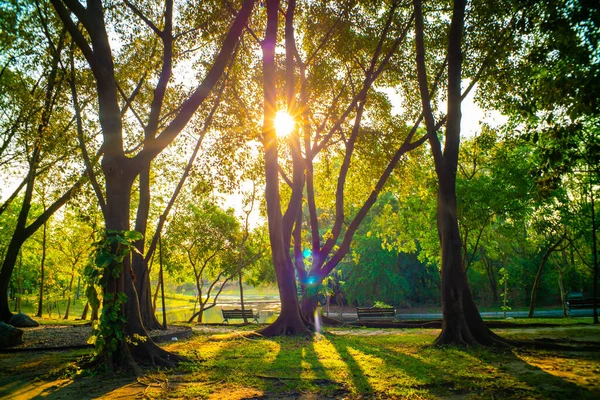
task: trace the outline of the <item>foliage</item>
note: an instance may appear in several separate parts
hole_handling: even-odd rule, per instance
[[[116,351],[119,343],[124,341],[123,324],[126,320],[121,309],[128,299],[124,292],[114,292],[113,298],[103,298],[103,293],[109,281],[119,278],[124,260],[129,257],[132,251],[136,251],[135,242],[141,239],[141,233],[133,231],[124,231],[106,230],[101,238],[93,244],[93,252],[94,262],[89,264],[85,272],[87,283],[86,295],[91,306],[96,308],[100,308],[100,302],[104,299],[101,318],[94,323],[94,331],[89,341],[95,345],[97,355],[110,355]],[[127,337],[128,341],[133,339]]]
[[[373,307],[380,308],[391,308],[392,306],[384,302],[380,301],[376,301],[373,303]]]
[[[180,282],[194,281],[196,295],[200,307],[199,322],[203,311],[215,306],[219,295],[223,289],[225,284],[241,273],[246,273],[262,257],[263,245],[260,235],[244,230],[232,209],[223,210],[219,205],[205,199],[198,205],[191,202],[177,210],[175,217],[171,222],[165,235],[164,243],[166,270]]]

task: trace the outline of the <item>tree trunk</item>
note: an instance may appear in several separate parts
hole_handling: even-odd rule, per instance
[[[568,313],[566,307],[566,294],[564,289],[563,278],[563,271],[561,266],[558,266],[558,270],[559,274],[558,281],[561,299],[561,305],[563,312],[563,316],[564,318],[568,318]],[[565,255],[564,250],[563,252],[563,256]],[[563,261],[566,258],[564,257],[563,257]]]
[[[151,289],[148,271],[147,267],[139,265],[138,267],[138,271],[141,275],[136,274],[136,278],[141,277],[136,280],[136,290],[139,294],[140,312],[145,326],[149,329],[163,329],[163,327],[156,317],[153,306]],[[145,264],[143,260],[141,264]]]
[[[71,296],[75,273],[75,266],[73,266],[72,275],[70,281],[68,290],[69,292],[69,296],[68,296],[66,309],[64,319],[67,320],[69,316],[69,314],[71,303]]]
[[[270,325],[264,329],[260,333],[266,337],[282,335],[309,334],[309,330],[302,319],[298,302],[294,267],[291,261],[284,238],[281,204],[279,193],[278,147],[274,122],[276,111],[276,83],[275,50],[277,38],[279,0],[267,0],[267,22],[265,39],[262,43],[263,59],[264,114],[263,129],[263,140],[265,163],[265,192],[270,242],[281,302],[281,312],[277,319]]]
[[[44,223],[43,228],[42,251],[42,255],[40,269],[40,291],[38,305],[37,317],[42,317],[44,290],[45,267],[46,251],[47,229],[47,225],[48,224]]]
[[[442,331],[436,340],[436,344],[443,345],[449,344],[458,345],[490,345],[504,341],[491,332],[484,323],[480,315],[471,293],[467,277],[462,267],[461,256],[462,251],[456,211],[456,198],[455,187],[450,176],[447,176],[445,180],[440,182],[440,187],[438,191],[438,230],[440,234],[442,257],[441,279],[442,285],[442,312],[443,316]]]
[[[86,302],[81,316],[81,320],[85,320],[87,319],[87,315],[89,308],[89,302]]]
[[[154,313],[156,313],[156,305],[158,297],[158,295],[161,285],[160,281],[159,281],[154,292],[152,305]]]
[[[550,246],[544,254],[536,275],[532,289],[531,296],[528,318],[533,318],[534,316],[536,296],[542,274],[548,259],[551,254],[562,241],[564,239],[564,235],[554,243]]]
[[[138,335],[146,339],[135,346],[129,346],[126,340],[120,340],[118,348],[108,360],[109,365],[129,366],[137,374],[142,373],[134,360],[148,362],[154,365],[173,367],[180,358],[158,347],[148,334],[143,324],[138,296],[134,282],[135,277],[131,270],[130,258],[126,257],[123,262],[121,274],[117,279],[110,279],[105,289],[104,307],[112,307],[118,292],[126,293],[127,299],[122,310],[125,320],[123,330],[126,337],[132,338]],[[130,196],[136,169],[124,155],[112,155],[107,151],[102,163],[106,184],[106,230],[125,231],[129,229]]]
[[[415,35],[417,70],[424,117],[426,124],[430,146],[433,155],[438,183],[437,214],[438,231],[441,248],[441,287],[443,320],[442,330],[435,343],[439,345],[491,345],[497,343],[506,343],[506,341],[492,333],[484,324],[471,293],[466,273],[463,268],[461,253],[462,249],[457,214],[456,181],[460,140],[462,59],[462,37],[466,4],[465,0],[454,0],[453,10],[448,37],[448,45],[447,62],[448,66],[447,105],[447,115],[443,152],[441,143],[437,135],[438,130],[431,107],[431,102],[425,62],[424,27],[421,0],[414,0],[415,18]]]
[[[482,258],[484,265],[485,265],[489,283],[490,283],[490,288],[492,292],[494,305],[499,301],[499,300],[496,275],[493,268],[493,263],[489,260],[485,254],[482,254]]]
[[[260,332],[263,336],[270,337],[284,335],[290,335],[309,334],[310,332],[301,316],[298,300],[294,269],[290,261],[285,265],[276,265],[276,272],[279,290],[281,305],[281,312],[277,319],[270,325]]]
[[[245,310],[244,297],[243,289],[242,276],[241,268],[240,267],[240,271],[238,274],[238,281],[240,292],[240,300],[241,310],[243,311]],[[248,320],[245,316],[244,319],[244,323],[248,323]]]
[[[162,329],[167,329],[167,318],[166,313],[167,313],[165,300],[164,283],[163,263],[162,254],[162,245],[161,243],[160,262],[160,266],[159,275],[161,291],[162,305],[163,314],[162,321]],[[160,241],[160,236],[159,239]]]
[[[13,270],[21,247],[26,238],[25,238],[23,233],[18,234],[15,232],[7,249],[2,267],[0,271],[0,321],[7,322],[13,315],[10,310],[8,302],[8,287]]]
[[[148,266],[145,260],[144,253],[145,242],[150,203],[150,164],[143,167],[139,177],[139,202],[135,226],[135,230],[142,234],[143,238],[136,243],[136,247],[140,253],[133,254],[132,261],[133,272],[136,277],[135,283],[140,305],[140,311],[143,323],[146,328],[151,330],[158,329],[163,329],[155,314],[152,302],[151,289]]]
[[[10,242],[6,250],[0,273],[0,321],[7,322],[12,315],[9,308],[8,301],[8,290],[9,282],[22,246],[26,240],[45,224],[52,215],[69,200],[82,184],[82,178],[48,208],[45,212],[33,221],[30,225],[26,226],[28,216],[31,205],[31,198],[33,190],[33,185],[35,176],[30,173],[31,179],[27,184],[26,194],[25,194],[15,229]]]
[[[198,314],[196,315],[198,324],[202,322],[202,315],[204,304],[202,301],[202,288],[203,282],[201,281],[201,277],[200,275],[196,275],[197,295],[197,301],[200,308]],[[193,315],[188,322],[190,322],[194,319]]]
[[[594,300],[593,313],[593,320],[594,325],[599,324],[598,311],[597,302],[598,304],[598,279],[599,271],[598,260],[597,237],[596,231],[597,229],[596,223],[595,208],[594,188],[591,182],[591,171],[590,173],[590,195],[591,211],[592,233],[592,247],[593,269],[593,296]]]
[[[305,288],[302,292],[302,300],[300,305],[300,309],[303,317],[305,321],[306,321],[310,324],[315,325],[315,317],[317,310],[318,304],[319,304],[317,295],[309,295]]]

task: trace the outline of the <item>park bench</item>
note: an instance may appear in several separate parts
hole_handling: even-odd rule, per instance
[[[396,314],[396,310],[393,308],[387,308],[376,307],[368,308],[358,307],[357,309],[358,321],[365,320],[378,321],[387,320],[391,320],[395,319]]]
[[[251,319],[258,324],[259,315],[254,313],[254,311],[250,309],[246,310],[235,309],[233,310],[226,310],[222,309],[222,315],[224,319],[223,323],[229,323],[229,319]]]
[[[590,309],[594,308],[594,301],[597,307],[600,307],[600,300],[596,300],[596,301],[592,298],[587,298],[581,299],[573,298],[566,301],[566,307],[569,314],[572,310],[583,309]]]

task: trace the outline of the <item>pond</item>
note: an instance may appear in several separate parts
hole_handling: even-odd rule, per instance
[[[273,298],[273,296],[262,296],[260,297],[251,297],[244,300],[244,305],[245,309],[252,309],[254,313],[258,313],[260,323],[269,323],[274,321],[280,313],[280,303],[279,298]],[[215,307],[209,309],[204,312],[202,322],[207,323],[222,323],[223,319],[221,309],[241,309],[241,305],[238,297],[230,296],[222,296],[217,303]],[[182,301],[176,306],[166,306],[167,314],[167,323],[178,322],[187,322],[194,312],[198,310],[197,303],[195,309],[193,300],[190,296],[190,300],[188,304],[181,305]],[[162,308],[157,305],[157,319],[162,322]]]

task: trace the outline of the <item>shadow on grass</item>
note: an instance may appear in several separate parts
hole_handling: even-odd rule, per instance
[[[352,383],[357,394],[369,396],[387,395],[404,397],[409,396],[422,395],[428,393],[431,385],[429,377],[433,371],[431,365],[424,360],[414,356],[401,347],[402,344],[397,336],[387,335],[383,337],[373,336],[345,336],[328,335],[334,347],[349,369]],[[448,386],[448,380],[442,380],[432,385]]]
[[[315,393],[323,396],[341,398],[348,394],[347,385],[332,374],[322,363],[314,347],[315,340],[318,340],[318,336],[301,338],[279,338],[274,340],[280,345],[280,349],[275,358],[269,363],[264,365],[262,372],[256,376],[264,380],[264,389],[267,397],[271,395],[283,394],[296,397],[304,393]]]
[[[471,353],[475,358],[497,370],[496,376],[500,374],[505,375],[515,383],[501,386],[490,381],[488,386],[482,388],[486,395],[517,398],[528,397],[536,397],[566,399],[600,399],[600,371],[597,367],[600,363],[600,354],[596,353],[577,354],[572,352],[558,351],[546,351],[514,349],[509,350],[489,351],[475,349]],[[589,379],[596,380],[595,385],[587,381]],[[544,365],[542,369],[539,365]]]
[[[151,393],[157,397],[201,397],[240,394],[239,398],[262,398],[295,397],[308,393],[322,397],[407,397],[438,397],[471,395],[477,398],[550,398],[593,399],[600,398],[600,356],[598,352],[582,354],[573,352],[516,350],[493,351],[483,348],[431,347],[435,331],[399,332],[391,334],[340,335],[328,333],[310,338],[283,338],[269,339],[237,333],[221,336],[197,336],[194,340],[168,344],[167,349],[186,356],[192,360],[171,371],[148,370],[141,384],[134,378],[103,375],[73,379],[61,377],[52,370],[65,371],[85,351],[36,353],[33,357],[20,354],[0,357],[0,398],[32,397],[67,398],[112,397],[129,398]],[[42,380],[34,380],[41,374]]]
[[[600,398],[600,379],[599,354],[574,355],[555,352],[525,354],[510,350],[494,351],[482,348],[465,349],[453,347],[440,348],[429,346],[408,344],[399,336],[366,337],[362,336],[342,338],[329,335],[333,344],[351,372],[352,382],[357,392],[367,395],[387,395],[404,397],[419,396],[462,396],[473,395],[485,398],[552,398],[595,399]],[[544,369],[532,364],[548,365]],[[562,364],[556,368],[552,366],[558,361]],[[596,382],[586,382],[586,378]]]
[[[0,358],[0,398],[20,398],[24,399],[35,398],[92,398],[105,396],[116,397],[110,394],[118,392],[118,396],[126,397],[143,390],[133,377],[119,377],[112,374],[98,374],[92,377],[70,377],[78,358],[88,354],[83,350],[78,351],[48,351],[32,353],[4,354]],[[11,370],[8,374],[7,369]]]

